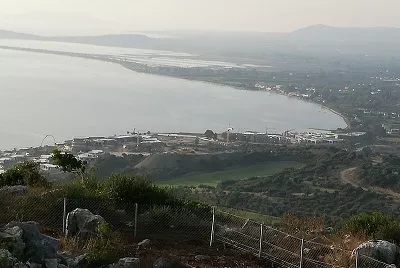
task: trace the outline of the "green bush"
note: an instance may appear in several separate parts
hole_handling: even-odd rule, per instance
[[[107,191],[108,198],[112,200],[117,204],[126,206],[136,204],[134,203],[145,204],[168,205],[175,205],[181,203],[178,199],[166,189],[159,187],[155,185],[149,180],[145,178],[141,177],[130,176],[124,175],[113,175],[105,182],[105,191]]]
[[[381,239],[390,241],[399,244],[400,242],[400,221],[396,220],[391,217],[381,214],[383,213],[375,212],[370,214],[364,213],[360,214],[348,220],[344,225],[344,231],[350,232],[354,234],[357,234],[369,236],[375,239]]]
[[[116,262],[119,258],[123,257],[124,253],[123,243],[120,238],[120,236],[117,232],[113,232],[107,224],[103,224],[98,226],[98,230],[99,236],[91,238],[87,243],[86,247],[88,254],[88,267],[99,267]]]
[[[23,163],[16,165],[2,174],[0,174],[0,187],[7,186],[25,185],[34,187],[38,186],[42,187],[43,186],[49,186],[49,184],[45,177],[40,173],[40,165],[31,161],[28,161]]]
[[[75,198],[79,199],[82,198],[88,198],[101,197],[105,195],[104,190],[103,184],[101,182],[94,179],[89,179],[82,181],[80,180],[76,180],[72,182],[62,186],[62,191],[65,197],[74,199]]]

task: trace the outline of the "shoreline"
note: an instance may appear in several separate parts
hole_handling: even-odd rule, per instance
[[[188,77],[176,76],[165,74],[160,74],[151,72],[144,69],[134,68],[130,68],[122,61],[111,58],[111,55],[78,53],[72,52],[55,51],[43,49],[24,48],[20,47],[0,46],[0,49],[21,51],[37,53],[44,54],[49,54],[62,56],[66,56],[100,61],[109,63],[116,64],[128,70],[143,74],[153,75],[190,81],[194,81],[211,84],[213,85],[232,88],[238,90],[252,91],[263,92],[268,92],[283,96],[292,97],[302,101],[311,103],[320,107],[326,109],[342,118],[346,125],[345,129],[350,129],[351,127],[349,119],[341,113],[326,105],[313,101],[293,96],[289,96],[286,92],[270,91],[251,89],[245,86],[235,85],[231,85],[224,83],[193,78]],[[139,65],[148,67],[144,64],[143,64]],[[132,66],[136,66],[133,63]]]

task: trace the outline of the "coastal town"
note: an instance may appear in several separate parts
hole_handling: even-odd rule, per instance
[[[361,144],[365,138],[366,132],[340,132],[334,131],[302,132],[286,131],[280,134],[250,131],[240,133],[234,132],[231,127],[225,132],[218,134],[208,129],[204,134],[194,133],[129,133],[125,135],[121,135],[106,137],[94,137],[74,138],[61,143],[36,147],[22,148],[0,151],[0,174],[16,164],[28,161],[33,161],[39,164],[42,171],[51,173],[59,171],[57,166],[52,164],[51,158],[53,149],[57,149],[74,154],[78,159],[90,162],[92,162],[106,155],[113,155],[119,157],[126,155],[137,155],[148,156],[152,154],[212,154],[218,152],[228,152],[243,144],[250,144],[255,145],[260,144],[322,144],[334,146],[343,146],[346,141]]]

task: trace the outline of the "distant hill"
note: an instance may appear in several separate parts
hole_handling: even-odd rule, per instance
[[[346,28],[334,27],[323,25],[315,25],[301,29],[300,29],[288,34],[289,38],[296,39],[311,39],[314,41],[318,41],[327,40],[332,41],[336,40],[349,41],[353,41],[387,42],[400,41],[400,28],[379,27],[353,28]]]
[[[206,32],[192,31],[156,32],[169,38],[152,38],[143,34],[120,34],[93,36],[80,36],[46,37],[7,31],[0,31],[0,38],[44,40],[121,47],[128,47],[193,53],[201,55],[235,58],[239,60],[248,59],[259,61],[264,59],[271,61],[274,56],[278,62],[283,60],[282,55],[292,56],[295,61],[299,61],[304,57],[318,57],[328,59],[342,57],[347,60],[349,55],[360,57],[371,56],[396,58],[400,57],[400,29],[380,27],[372,28],[344,28],[321,25],[315,25],[287,33],[234,32]]]
[[[0,30],[0,39],[17,39],[36,40],[44,40],[45,38],[40,36],[28,34],[15,32],[12,31]]]
[[[128,47],[132,47],[145,45],[151,43],[153,39],[141,34],[117,34],[113,35],[89,36],[82,36],[60,37],[49,37],[53,41],[72,42],[75,43],[92,44],[106,46]]]
[[[326,53],[333,53],[350,54],[354,55],[358,54],[362,55],[381,56],[400,56],[400,51],[399,47],[400,43],[400,28],[370,27],[372,28],[346,28],[334,27],[323,25],[315,25],[306,28],[300,29],[288,34],[285,39],[296,45],[298,49],[315,53],[319,52]]]

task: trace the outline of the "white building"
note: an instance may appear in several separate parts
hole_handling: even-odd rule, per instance
[[[51,164],[40,164],[40,167],[42,171],[47,171],[49,172],[54,171],[58,171],[58,166]]]

